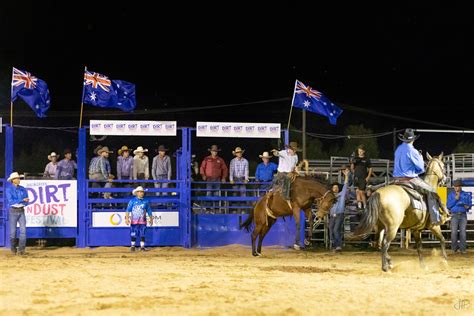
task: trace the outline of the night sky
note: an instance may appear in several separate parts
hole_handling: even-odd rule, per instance
[[[474,20],[472,11],[465,7],[449,5],[433,5],[401,7],[347,7],[341,3],[334,8],[300,4],[259,6],[230,3],[216,5],[191,5],[180,3],[172,7],[140,1],[112,2],[99,5],[94,2],[82,2],[74,7],[67,1],[37,1],[32,4],[25,2],[2,1],[0,5],[1,23],[0,32],[1,116],[8,117],[9,87],[12,66],[27,70],[48,83],[52,97],[51,117],[42,121],[21,115],[34,115],[25,104],[19,104],[15,109],[19,122],[41,125],[57,123],[68,126],[76,124],[79,112],[84,66],[115,79],[121,79],[135,83],[137,87],[137,114],[126,118],[145,119],[142,111],[169,111],[152,115],[146,119],[177,120],[180,125],[194,126],[195,120],[280,122],[286,125],[290,102],[286,100],[221,109],[179,112],[180,108],[220,105],[286,98],[291,98],[295,77],[319,90],[345,110],[336,126],[331,126],[324,117],[308,113],[308,130],[323,133],[341,133],[348,124],[363,124],[377,132],[390,130],[395,127],[436,128],[440,126],[405,121],[401,119],[378,116],[377,113],[428,121],[466,129],[474,128],[473,120],[466,113],[474,104],[472,96],[474,68]],[[92,118],[97,110],[88,106],[85,118]],[[293,124],[300,128],[299,111]],[[370,110],[371,114],[363,114],[357,109]]]

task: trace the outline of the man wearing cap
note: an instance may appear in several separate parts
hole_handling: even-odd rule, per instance
[[[273,149],[272,151],[275,156],[279,157],[279,162],[277,170],[278,172],[273,181],[273,186],[276,188],[281,188],[281,193],[284,198],[288,201],[290,200],[291,184],[291,180],[288,175],[290,173],[295,172],[298,161],[297,151],[300,151],[296,142],[290,142],[290,144],[285,146],[287,148],[280,151]]]
[[[160,145],[156,150],[157,154],[153,159],[152,166],[152,176],[154,180],[162,181],[165,180],[171,180],[172,170],[170,157],[166,153],[167,149],[164,145]],[[154,184],[155,188],[168,188],[169,182],[155,182]],[[162,192],[161,195],[165,196],[167,192]],[[159,196],[161,192],[157,192],[156,195]]]
[[[466,237],[467,217],[467,213],[472,206],[472,196],[468,192],[462,191],[462,181],[458,179],[459,180],[454,181],[454,191],[449,194],[447,201],[447,206],[451,213],[451,248],[454,253],[459,249],[462,254],[466,254]],[[459,240],[458,237],[458,229],[459,231]]]
[[[222,158],[218,156],[218,152],[222,149],[219,149],[217,145],[212,145],[208,150],[211,154],[203,159],[200,168],[200,173],[203,180],[209,182],[206,186],[207,192],[207,196],[220,196],[220,184],[215,182],[225,182],[228,174],[228,169],[225,162]],[[211,203],[215,206],[216,204],[215,202]]]
[[[130,251],[134,252],[136,245],[136,240],[139,239],[140,241],[140,250],[143,251],[147,250],[145,247],[145,236],[147,220],[147,214],[150,227],[153,225],[153,217],[152,210],[150,204],[148,200],[144,198],[145,192],[144,188],[141,186],[139,186],[133,190],[132,193],[135,197],[130,200],[127,207],[125,216],[125,220],[126,224],[130,226],[131,246]]]
[[[74,170],[77,169],[77,165],[75,161],[73,160],[72,159],[72,154],[70,149],[65,149],[63,155],[64,153],[64,159],[58,162],[55,177],[55,179],[60,180],[70,180],[74,179]]]
[[[240,147],[236,147],[232,154],[236,157],[231,160],[230,164],[229,179],[231,184],[235,184],[232,187],[234,191],[232,195],[237,196],[240,194],[241,198],[246,196],[246,188],[245,183],[247,183],[249,179],[249,164],[247,160],[243,156],[244,151]],[[239,205],[244,202],[240,202]]]
[[[396,182],[408,182],[414,186],[414,188],[424,194],[427,194],[428,207],[432,224],[439,225],[443,223],[439,208],[441,207],[446,214],[449,214],[449,212],[441,201],[437,193],[430,185],[417,176],[425,172],[423,157],[420,152],[414,148],[413,143],[420,135],[415,135],[413,129],[407,128],[403,135],[399,134],[398,137],[402,142],[395,151],[394,166],[393,176]]]
[[[273,156],[269,155],[269,152],[263,152],[263,154],[258,157],[262,159],[262,162],[258,164],[258,165],[256,169],[255,178],[256,182],[271,182],[273,179],[278,167],[275,163],[269,161]],[[261,184],[260,189],[265,190],[269,188],[269,185],[262,185]]]
[[[148,149],[144,149],[142,146],[138,146],[133,152],[134,156],[133,165],[133,180],[148,180],[149,178],[149,160],[147,156],[146,157],[145,152],[148,152]],[[145,186],[145,183],[143,183],[143,186]]]
[[[45,167],[44,173],[43,174],[43,178],[48,179],[54,179],[57,169],[57,160],[59,156],[54,152],[53,152],[49,155],[48,156],[48,160],[50,161]]]
[[[24,207],[30,203],[26,189],[22,186],[20,186],[20,180],[21,176],[17,172],[13,172],[8,178],[7,181],[12,183],[12,185],[8,186],[6,190],[6,196],[7,206],[9,210],[9,223],[10,232],[9,234],[11,247],[11,251],[13,254],[17,254],[17,245],[18,247],[18,254],[21,255],[25,254],[26,238],[26,220]],[[17,243],[16,234],[17,223],[19,223],[20,229],[19,243]]]

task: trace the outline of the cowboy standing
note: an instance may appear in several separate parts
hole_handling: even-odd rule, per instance
[[[148,180],[149,178],[149,161],[148,157],[143,153],[148,152],[148,149],[144,149],[142,146],[138,146],[133,152],[134,156],[133,165],[133,180]]]
[[[111,172],[111,168],[109,160],[108,161],[109,154],[114,152],[108,150],[107,145],[98,149],[97,154],[98,156],[92,159],[90,163],[89,170],[89,179],[94,180],[101,181],[105,181],[109,180],[109,176]]]
[[[286,146],[286,149],[279,151],[275,149],[272,150],[273,154],[279,157],[279,162],[277,170],[278,172],[273,181],[273,185],[276,187],[281,187],[282,192],[281,193],[284,199],[290,200],[290,194],[291,190],[290,186],[291,184],[291,180],[289,177],[289,173],[295,172],[298,161],[297,151],[299,151],[297,142],[290,142],[290,144]]]
[[[447,202],[447,206],[451,212],[451,248],[454,253],[459,249],[462,255],[466,253],[466,237],[467,217],[467,213],[472,206],[472,198],[468,192],[462,191],[462,181],[457,179],[454,183],[454,192],[451,192],[448,196]],[[459,246],[458,243],[458,228],[459,230]]]
[[[126,212],[125,218],[126,224],[130,226],[131,246],[130,251],[134,252],[136,245],[136,240],[140,238],[140,251],[146,251],[145,244],[145,236],[147,220],[146,216],[148,215],[148,221],[150,226],[154,225],[153,224],[153,217],[152,210],[150,204],[148,200],[144,198],[145,192],[144,188],[141,186],[139,186],[133,190],[132,193],[135,197],[130,200],[127,207]]]
[[[248,160],[243,157],[244,149],[243,151],[240,147],[236,147],[232,154],[236,157],[231,160],[230,165],[229,179],[231,184],[233,184],[232,188],[236,191],[232,192],[234,196],[238,196],[239,192],[241,197],[246,197],[246,188],[245,183],[247,183],[249,179],[249,165]]]
[[[413,143],[420,135],[415,135],[413,129],[407,128],[403,135],[399,134],[398,137],[402,142],[395,151],[394,166],[393,176],[395,180],[400,182],[407,181],[414,186],[416,190],[427,194],[428,207],[430,214],[431,222],[436,225],[442,224],[442,218],[438,209],[442,207],[446,214],[449,214],[445,206],[441,201],[437,193],[430,185],[417,176],[425,172],[423,158],[420,152],[414,148]]]
[[[344,179],[344,184],[341,192],[339,186],[337,182],[332,185],[331,189],[337,199],[337,202],[333,204],[329,214],[329,231],[331,243],[331,248],[336,252],[342,252],[342,236],[344,219],[345,203],[348,194],[347,193],[349,185],[349,169],[343,169]]]
[[[117,179],[120,180],[130,180],[133,174],[133,159],[130,155],[129,150],[127,146],[122,146],[118,151],[119,158],[118,156],[117,161]]]
[[[77,169],[77,165],[75,161],[73,160],[72,159],[72,154],[70,149],[65,149],[63,154],[65,158],[58,162],[55,177],[55,179],[64,180],[70,180],[74,179],[74,170]]]
[[[208,150],[211,154],[203,159],[200,169],[200,173],[203,180],[209,182],[206,186],[207,191],[206,196],[220,196],[220,183],[216,183],[221,181],[225,183],[228,172],[228,169],[225,162],[222,158],[218,156],[218,152],[222,149],[219,149],[217,145],[212,145]],[[213,203],[215,207],[215,203]]]
[[[49,155],[48,156],[48,160],[50,161],[45,167],[44,173],[43,174],[43,178],[50,179],[54,179],[57,169],[57,164],[58,164],[57,160],[59,156],[54,152],[53,152]]]
[[[21,176],[17,172],[13,172],[8,178],[7,181],[13,184],[6,189],[6,199],[9,212],[10,236],[11,252],[16,255],[18,247],[18,255],[25,255],[26,237],[26,220],[24,207],[30,203],[26,189],[22,186],[20,186],[20,180]],[[16,234],[17,223],[19,223],[20,228],[19,243],[17,243]]]
[[[170,157],[166,153],[167,149],[164,145],[160,145],[156,151],[157,155],[153,158],[152,167],[152,176],[154,180],[162,181],[165,180],[171,180],[172,170]],[[168,188],[169,182],[155,182],[154,184],[155,188]],[[164,196],[166,195],[166,192],[162,192],[161,195]],[[157,192],[156,195],[159,196],[161,192]]]
[[[263,152],[263,154],[258,156],[262,159],[262,162],[257,166],[255,176],[255,180],[258,182],[271,182],[273,179],[278,167],[275,163],[269,161],[274,156],[270,156],[268,152]],[[269,185],[261,185],[260,188],[264,190],[268,189]]]

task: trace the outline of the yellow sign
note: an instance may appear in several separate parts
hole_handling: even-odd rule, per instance
[[[447,201],[447,187],[439,187],[437,190],[437,192],[440,197],[442,202],[446,205]]]

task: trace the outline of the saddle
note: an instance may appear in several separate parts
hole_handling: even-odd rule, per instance
[[[398,181],[393,183],[403,188],[410,198],[410,205],[414,208],[423,211],[427,211],[427,203],[426,203],[424,195],[416,190],[413,184],[406,182],[405,182]]]

